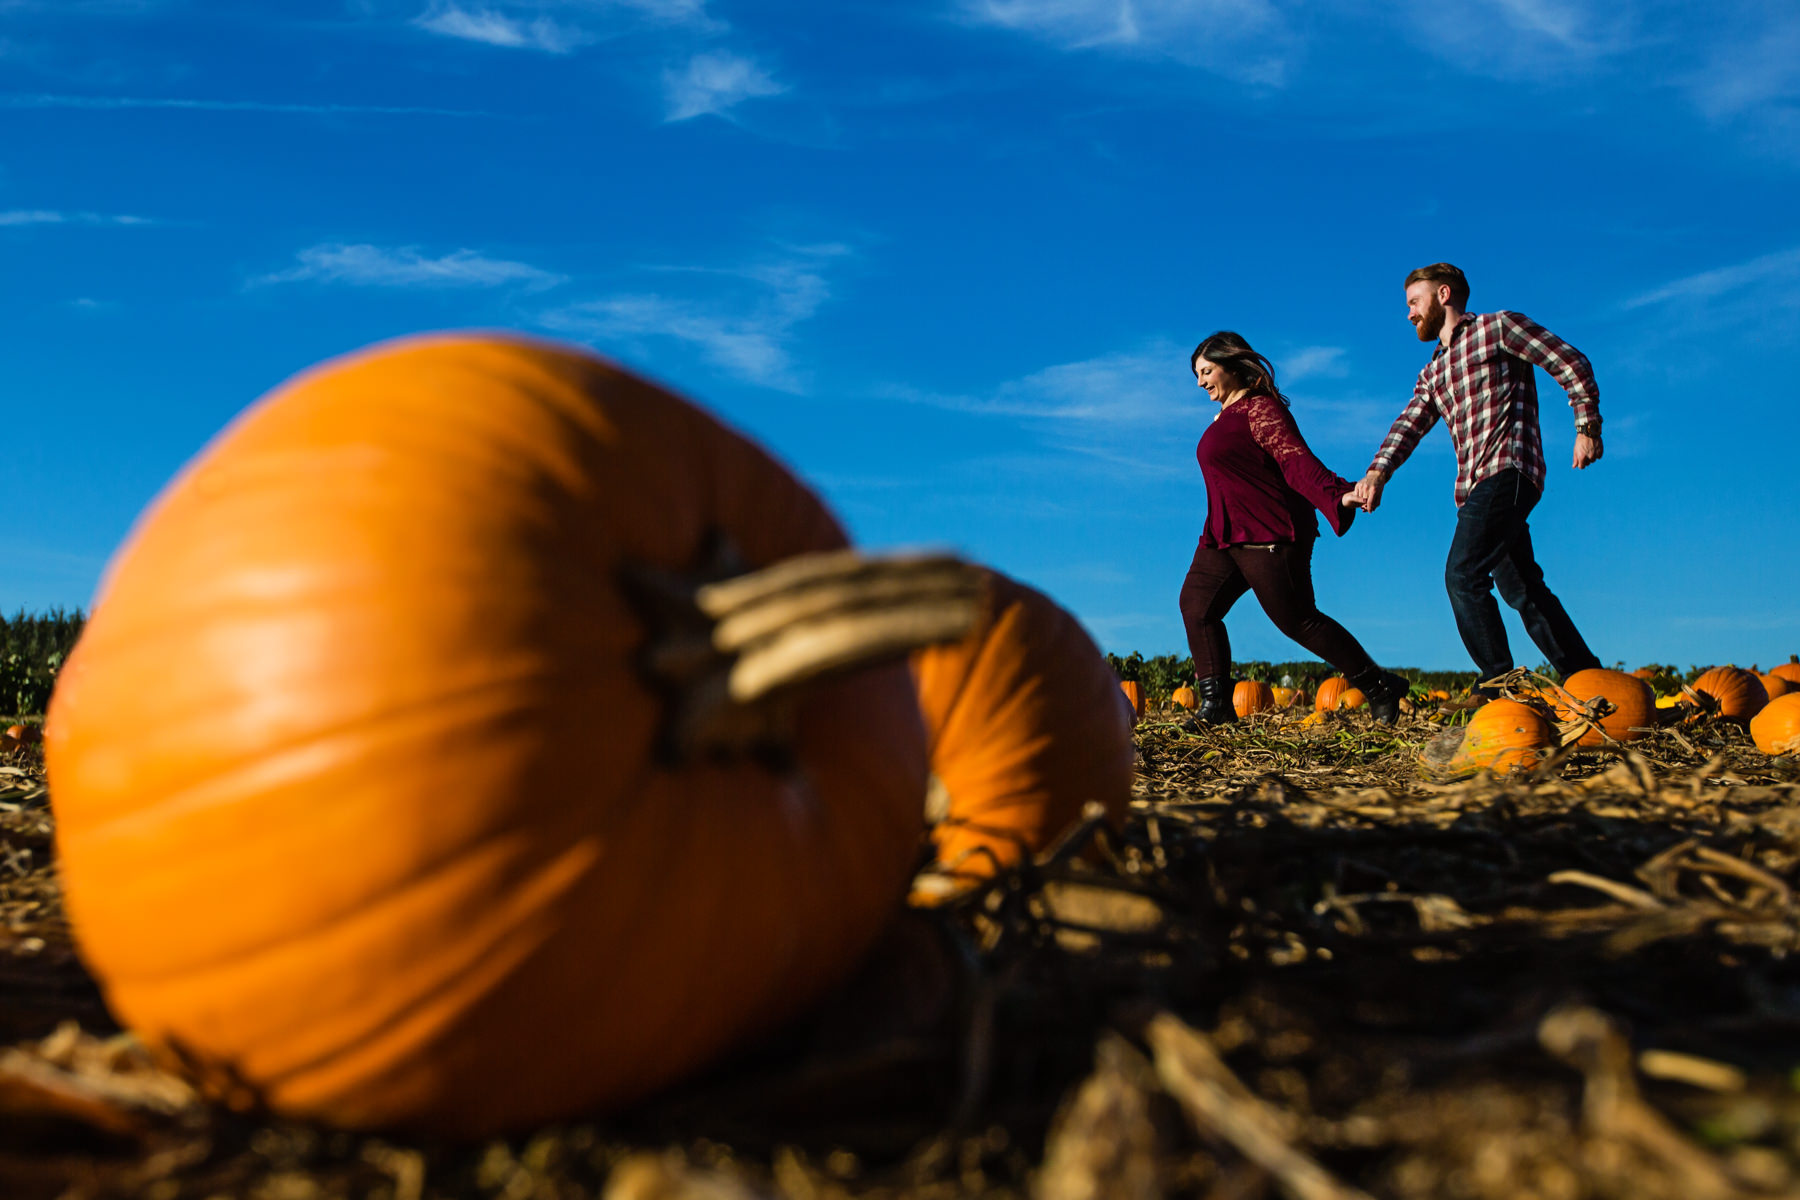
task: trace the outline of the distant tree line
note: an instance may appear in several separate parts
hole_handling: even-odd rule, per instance
[[[9,618],[0,613],[0,715],[33,716],[44,713],[59,670],[86,624],[84,611],[54,608],[42,613],[19,612]],[[1137,681],[1150,698],[1167,698],[1176,687],[1194,682],[1192,658],[1169,654],[1147,657],[1135,652],[1126,656],[1106,656],[1121,680]],[[1327,664],[1316,661],[1271,662],[1256,660],[1232,663],[1233,677],[1303,687],[1310,691],[1335,673]],[[1459,692],[1475,682],[1474,671],[1431,671],[1405,667],[1395,668],[1417,686]],[[1647,664],[1658,676],[1653,682],[1659,690],[1696,679],[1708,667],[1694,664],[1685,669],[1669,664]],[[1557,674],[1545,664],[1535,669],[1554,679]]]
[[[1192,656],[1160,655],[1149,658],[1135,652],[1126,656],[1106,655],[1121,680],[1137,681],[1148,698],[1167,698],[1177,686],[1194,684]],[[1253,660],[1232,663],[1232,677],[1300,687],[1313,692],[1319,683],[1337,673],[1327,664],[1317,661],[1272,662]],[[1478,680],[1475,671],[1424,670],[1410,667],[1392,668],[1409,679],[1418,688],[1447,690],[1454,695],[1472,686]],[[1684,669],[1672,664],[1644,664],[1656,674],[1651,682],[1659,691],[1672,690],[1681,683],[1691,683],[1710,667],[1696,664]],[[1560,675],[1546,663],[1532,669],[1549,678],[1560,681]],[[1614,667],[1628,670],[1621,662]]]
[[[9,618],[0,613],[0,714],[19,716],[41,715],[45,710],[58,672],[85,625],[86,615],[80,610],[69,611],[55,608],[40,614],[27,614],[22,610]]]

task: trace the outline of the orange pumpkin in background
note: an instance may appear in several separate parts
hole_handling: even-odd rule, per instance
[[[630,1102],[798,1012],[846,974],[902,904],[919,845],[928,762],[922,721],[905,663],[859,671],[804,694],[793,708],[788,756],[674,760],[658,745],[669,708],[636,667],[648,629],[620,583],[626,571],[686,573],[711,560],[722,538],[751,568],[846,544],[826,506],[767,453],[693,406],[584,352],[518,338],[433,336],[387,344],[307,372],[245,411],[163,490],[110,564],[91,618],[57,685],[45,738],[61,869],[72,930],[114,1013],[152,1047],[172,1048],[225,1098],[328,1124],[480,1135]]]
[[[1733,720],[1746,721],[1755,715],[1768,701],[1768,697],[1758,677],[1751,672],[1732,666],[1713,667],[1701,675],[1690,685],[1693,691],[1716,701],[1719,715]]]
[[[1577,745],[1594,746],[1603,744],[1607,737],[1623,742],[1643,737],[1643,730],[1656,727],[1655,696],[1649,685],[1640,677],[1604,668],[1592,668],[1575,672],[1558,688],[1546,689],[1546,693],[1560,720],[1568,721],[1577,714],[1571,701],[1584,702],[1600,699],[1606,700],[1613,710],[1598,720],[1598,729],[1590,727],[1578,739]]]
[[[1141,686],[1137,681],[1119,681],[1118,686],[1125,700],[1134,722],[1141,720],[1144,714],[1145,702]]]
[[[1346,710],[1356,709],[1367,705],[1367,697],[1359,688],[1349,687],[1344,690],[1340,696],[1338,702],[1339,708]]]
[[[1003,575],[989,571],[989,593],[975,629],[961,641],[920,650],[912,660],[930,745],[931,771],[944,795],[946,818],[932,830],[940,865],[959,876],[979,879],[1043,850],[1078,820],[1086,803],[1098,801],[1115,824],[1123,820],[1136,767],[1131,722],[1117,698],[1116,676],[1080,623],[1047,596]]]
[[[1749,730],[1753,741],[1759,750],[1766,754],[1777,755],[1800,753],[1800,690],[1780,696],[1770,701],[1749,723]]]
[[[1763,685],[1767,696],[1771,700],[1795,690],[1797,686],[1785,678],[1771,672],[1757,676]]]
[[[1350,688],[1347,679],[1342,676],[1333,676],[1320,684],[1315,696],[1314,703],[1315,711],[1332,711],[1338,708],[1344,693]]]
[[[1275,704],[1274,691],[1268,683],[1255,680],[1242,680],[1235,685],[1233,696],[1234,709],[1239,717],[1243,717],[1272,708]]]
[[[1800,662],[1787,662],[1773,667],[1769,673],[1786,680],[1793,688],[1800,689]]]
[[[1198,708],[1198,698],[1193,688],[1185,684],[1174,689],[1171,696],[1172,703],[1185,709],[1192,710]]]

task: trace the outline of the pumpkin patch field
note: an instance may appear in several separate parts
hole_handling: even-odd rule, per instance
[[[32,625],[7,686],[17,710],[0,735],[0,1200],[428,1200],[735,1200],[873,1197],[1723,1198],[1800,1195],[1800,699],[1755,671],[1509,673],[1486,704],[1417,685],[1391,726],[1343,678],[1240,682],[1234,720],[1110,663],[1072,614],[1028,584],[948,554],[865,555],[804,480],[701,408],[584,351],[506,336],[442,335],[393,342],[307,371],[250,407],[167,485],[110,563],[91,614]]]
[[[0,1196],[205,1198],[642,1197],[1304,1197],[1753,1197],[1800,1195],[1800,775],[1794,756],[1763,754],[1741,722],[1701,703],[1632,739],[1539,748],[1512,774],[1431,772],[1420,755],[1473,721],[1427,701],[1389,728],[1354,710],[1262,709],[1230,726],[1183,728],[1188,711],[1164,696],[1144,700],[1129,807],[1112,820],[1100,805],[954,889],[914,890],[850,973],[798,1012],[630,1103],[469,1137],[284,1116],[121,1028],[77,950],[64,902],[42,748],[30,734],[5,747],[0,782]],[[641,1057],[680,1059],[697,1014],[660,1025]],[[553,1050],[582,1043],[577,1014],[513,1033]],[[705,924],[663,927],[671,955],[709,946]],[[680,908],[644,861],[641,904]],[[1556,699],[1534,700],[1520,693],[1555,737]],[[1129,706],[1091,689],[1086,700],[1127,721]],[[631,989],[631,979],[598,971],[601,989]],[[217,916],[192,912],[192,938]]]

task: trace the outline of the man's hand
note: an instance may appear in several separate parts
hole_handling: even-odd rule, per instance
[[[1601,437],[1578,434],[1575,440],[1572,465],[1578,471],[1601,459],[1603,455],[1603,446]]]
[[[1366,512],[1373,512],[1379,505],[1385,480],[1377,471],[1370,471],[1345,496],[1343,502],[1347,504],[1355,503]]]

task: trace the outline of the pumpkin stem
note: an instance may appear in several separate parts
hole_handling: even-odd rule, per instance
[[[701,570],[684,575],[641,566],[626,571],[626,586],[652,630],[639,662],[645,675],[670,701],[664,732],[664,750],[676,760],[775,752],[791,742],[792,702],[808,684],[900,658],[924,646],[965,637],[977,620],[985,580],[978,568],[948,555],[867,556],[848,549],[797,556],[753,572],[731,573],[736,557],[721,543]]]

